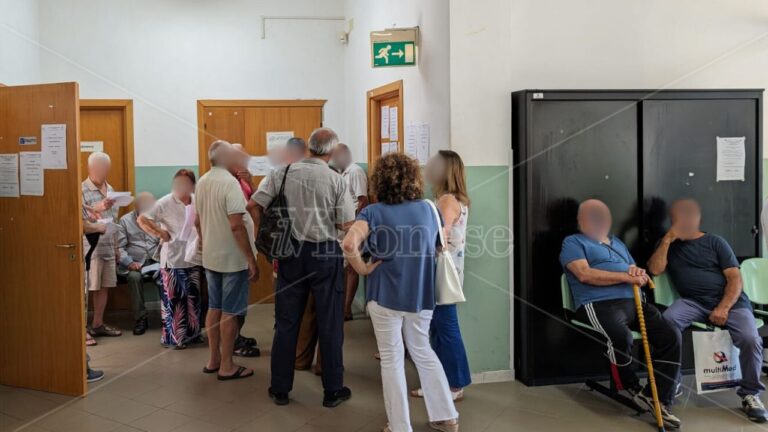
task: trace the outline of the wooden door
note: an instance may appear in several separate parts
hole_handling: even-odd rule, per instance
[[[129,191],[135,196],[133,132],[132,100],[94,99],[82,99],[80,103],[80,139],[81,143],[79,156],[82,169],[82,179],[87,178],[87,160],[92,151],[99,150],[109,154],[111,161],[111,167],[108,181],[116,191]],[[130,295],[125,284],[121,282],[116,289],[111,290],[107,306],[108,311],[131,309]],[[119,217],[132,210],[132,206],[120,208]],[[90,309],[93,309],[94,303],[91,299],[88,303]]]
[[[403,151],[404,132],[403,91],[403,82],[401,80],[367,91],[368,133],[368,168],[370,173],[376,161],[384,153],[383,148],[390,145],[395,147],[390,150],[399,152]],[[391,124],[396,118],[396,137],[390,132],[390,128],[384,125],[387,133],[383,133],[382,124],[382,115],[383,111],[388,111],[386,116]],[[397,115],[390,117],[392,107],[396,108]]]
[[[267,154],[266,133],[271,132],[280,132],[291,131],[296,136],[306,140],[314,129],[322,126],[322,110],[325,100],[253,101],[206,101],[198,101],[200,161],[199,163],[201,175],[210,168],[207,157],[207,148],[214,139],[223,139],[233,143],[240,142],[251,156],[263,156]],[[259,255],[258,262],[260,273],[259,280],[251,284],[249,295],[249,303],[274,303],[274,282],[272,266],[263,255]],[[257,186],[263,177],[257,176],[252,179]]]
[[[0,198],[0,259],[3,269],[3,280],[0,286],[0,326],[3,330],[0,354],[0,384],[72,395],[83,395],[86,389],[84,332],[84,265],[82,260],[81,179],[78,149],[79,108],[78,85],[74,83],[0,87],[0,153],[17,153],[21,151],[41,151],[41,124],[66,124],[66,169],[45,169],[44,174],[44,196],[22,196],[18,198]],[[37,137],[37,144],[19,146],[19,137]]]

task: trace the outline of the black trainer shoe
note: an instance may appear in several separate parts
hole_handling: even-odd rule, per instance
[[[146,317],[138,320],[137,320],[133,329],[133,334],[136,335],[143,335],[146,331],[148,327],[148,320]]]
[[[343,402],[351,398],[351,390],[347,387],[343,387],[339,390],[330,392],[326,390],[324,393],[323,406],[331,408],[339,405]]]
[[[268,390],[269,395],[272,400],[276,405],[283,406],[288,404],[289,402],[289,398],[288,393],[273,392],[271,386]]]
[[[87,369],[87,383],[91,383],[99,381],[104,378],[104,372],[100,370],[91,369],[89,366]]]
[[[633,401],[642,408],[647,410],[651,415],[655,417],[655,409],[652,397],[649,396],[643,391],[638,392],[634,391],[630,391],[633,396]],[[672,429],[679,429],[681,425],[681,420],[673,414],[669,406],[660,403],[661,415],[665,427]]]
[[[757,423],[765,423],[768,419],[768,413],[765,408],[761,400],[757,396],[753,395],[748,395],[742,398],[742,408],[745,413],[750,420]]]

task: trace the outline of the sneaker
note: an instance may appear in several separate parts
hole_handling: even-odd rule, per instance
[[[428,425],[431,429],[443,432],[459,432],[459,424],[457,419],[452,419],[450,420],[446,420],[434,422],[429,422]]]
[[[339,390],[330,392],[326,390],[324,393],[323,406],[331,408],[339,405],[343,402],[351,398],[351,390],[347,387],[343,387]]]
[[[281,406],[287,405],[289,402],[289,398],[288,393],[274,392],[271,387],[268,390],[269,395],[272,400],[276,405]]]
[[[742,398],[742,408],[745,413],[750,420],[757,423],[765,423],[768,419],[768,414],[761,400],[757,396],[753,395],[748,395]]]
[[[87,383],[91,383],[99,381],[103,379],[105,375],[103,371],[99,370],[91,369],[91,367],[87,368]]]
[[[144,317],[137,320],[133,329],[133,334],[136,335],[143,335],[146,331],[148,327],[148,318]]]
[[[652,398],[643,391],[629,391],[633,396],[633,401],[642,408],[648,411],[651,415],[655,417],[655,407]],[[671,429],[678,429],[681,425],[681,420],[673,414],[669,406],[660,403],[660,405],[662,420],[665,426]]]

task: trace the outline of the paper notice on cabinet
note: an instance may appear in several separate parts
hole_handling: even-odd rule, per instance
[[[266,132],[267,149],[268,151],[277,148],[285,146],[288,140],[294,137],[294,131],[279,131],[277,132]]]
[[[98,152],[104,152],[104,145],[103,141],[80,141],[80,151],[85,153]]]
[[[42,152],[19,152],[20,162],[20,194],[31,196],[44,196],[44,170],[42,166]]]
[[[396,142],[389,142],[387,143],[382,143],[381,156],[383,156],[389,153],[396,152],[398,151],[398,143]]]
[[[272,167],[268,157],[266,156],[254,156],[249,159],[248,170],[252,176],[266,176],[271,171]]]
[[[392,141],[396,141],[399,139],[398,134],[399,125],[398,122],[398,106],[394,106],[389,108],[389,139]]]
[[[42,146],[41,144],[42,156],[42,160],[43,168],[48,169],[67,169],[67,151],[66,124],[45,124],[41,126]]]
[[[0,154],[0,197],[19,197],[18,157],[18,153],[13,153],[9,154]]]
[[[745,148],[745,137],[717,137],[717,166],[716,181],[745,181],[745,176],[746,155]]]
[[[389,106],[381,106],[380,111],[381,109],[381,139],[389,139],[390,117],[390,110]]]

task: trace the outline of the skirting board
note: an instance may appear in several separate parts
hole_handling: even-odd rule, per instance
[[[488,371],[471,374],[472,384],[481,384],[488,383],[505,382],[514,381],[515,379],[514,370],[499,370],[495,371]]]

